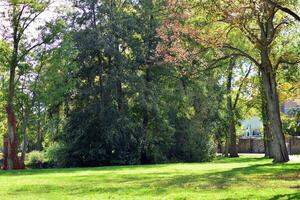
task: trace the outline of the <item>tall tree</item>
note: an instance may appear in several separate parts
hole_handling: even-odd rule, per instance
[[[231,50],[235,55],[247,58],[257,66],[261,74],[263,85],[263,91],[266,98],[267,107],[266,111],[268,115],[270,124],[270,129],[274,139],[273,147],[274,155],[274,162],[287,162],[289,159],[281,124],[279,104],[276,76],[276,71],[279,65],[283,63],[289,63],[291,64],[299,62],[296,57],[291,56],[283,58],[283,55],[279,53],[275,54],[275,41],[279,41],[282,36],[283,31],[288,29],[286,25],[294,22],[288,18],[285,18],[279,13],[280,9],[275,5],[266,0],[256,1],[215,1],[206,8],[211,11],[208,15],[211,16],[217,14],[212,19],[214,26],[219,25],[228,31],[218,36],[217,45],[223,49]],[[238,33],[242,38],[239,40],[228,40],[227,38],[236,36]],[[241,40],[249,44],[247,45],[236,42]],[[210,32],[210,37],[215,38],[211,36],[217,33]]]
[[[50,2],[48,1],[23,1],[12,1],[8,1],[4,1],[4,5],[7,9],[3,21],[9,22],[10,26],[5,28],[3,35],[8,38],[11,44],[12,52],[8,55],[9,71],[9,75],[6,110],[7,116],[7,134],[4,139],[4,169],[17,169],[24,168],[24,156],[22,160],[18,156],[18,139],[16,127],[17,122],[14,105],[15,103],[16,86],[18,83],[19,77],[23,71],[21,63],[26,63],[31,52],[42,45],[51,42],[53,38],[53,34],[45,34],[46,29],[40,31],[41,34],[28,40],[28,32],[33,31],[35,26],[33,26],[42,14],[48,7]],[[19,75],[15,73],[19,71]]]

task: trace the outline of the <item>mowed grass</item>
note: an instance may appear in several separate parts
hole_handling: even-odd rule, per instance
[[[0,200],[10,200],[27,199],[32,200],[43,199],[47,200],[56,199],[60,200],[93,199],[101,200],[106,199],[190,199],[291,199],[300,199],[300,163],[292,162],[285,164],[273,164],[270,159],[262,158],[258,156],[242,156],[239,158],[218,158],[214,162],[206,163],[176,164],[170,164],[139,166],[125,166],[90,168],[58,169],[15,171],[10,172],[0,171]]]

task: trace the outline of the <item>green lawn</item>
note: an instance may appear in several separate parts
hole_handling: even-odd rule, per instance
[[[210,163],[174,164],[139,166],[105,167],[93,168],[61,169],[16,171],[12,172],[0,171],[0,200],[8,200],[28,199],[32,200],[43,199],[47,200],[56,199],[68,199],[72,200],[81,199],[98,199],[96,200],[108,199],[205,199],[300,199],[300,163],[295,162],[291,162],[287,164],[272,164],[270,159],[259,158],[258,156],[243,156],[239,158],[229,159],[220,158]]]

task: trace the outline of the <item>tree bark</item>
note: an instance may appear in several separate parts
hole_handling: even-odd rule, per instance
[[[273,141],[271,132],[269,119],[267,111],[267,105],[265,93],[263,87],[263,82],[260,76],[260,81],[261,99],[261,107],[263,126],[263,133],[265,152],[265,157],[269,158],[273,158],[273,151],[272,146]]]
[[[31,111],[27,108],[25,108],[25,111],[23,119],[21,130],[23,139],[22,144],[22,148],[21,157],[20,159],[22,163],[24,163],[27,150],[28,142],[27,133],[27,129],[29,117],[29,112]]]
[[[226,137],[224,151],[224,155],[225,157],[229,157],[229,150],[230,138],[228,134],[229,133],[226,133]]]
[[[6,161],[5,160],[6,166],[4,166],[4,169],[10,170],[15,169],[20,169],[17,147],[18,147],[18,141],[16,131],[16,119],[15,114],[13,109],[9,104],[6,108],[7,115],[7,119],[8,131],[5,144],[8,146],[4,147],[6,150],[7,155],[5,155]]]
[[[9,83],[8,96],[6,109],[7,117],[7,123],[8,129],[6,138],[7,140],[4,144],[8,145],[4,147],[7,151],[7,155],[5,155],[5,160],[6,166],[4,166],[4,169],[10,170],[14,169],[18,169],[22,168],[25,164],[21,164],[19,159],[18,156],[18,152],[17,150],[18,146],[18,142],[16,130],[16,119],[14,110],[13,105],[14,105],[15,87],[15,76],[17,64],[18,46],[18,45],[15,41],[14,47],[14,51],[12,55],[10,67],[10,74]]]
[[[229,68],[227,80],[227,103],[228,121],[228,125],[229,137],[230,141],[228,141],[229,143],[229,157],[238,157],[238,154],[236,140],[237,139],[236,134],[236,129],[235,124],[236,126],[234,112],[232,102],[232,97],[231,93],[232,91],[232,87],[233,69],[235,64],[234,59],[231,59],[229,64]]]
[[[37,122],[37,135],[36,150],[41,151],[43,150],[43,144],[42,146],[43,140],[43,133],[41,125],[41,119],[40,121],[41,115],[41,107],[42,106],[38,105],[38,114],[39,118]]]
[[[260,69],[263,82],[263,90],[266,98],[267,110],[267,114],[269,121],[271,131],[274,141],[272,146],[274,159],[273,161],[278,163],[283,162],[288,162],[289,158],[287,149],[284,136],[282,129],[282,125],[280,117],[279,101],[278,96],[275,74],[273,70],[272,64],[269,58],[269,51],[268,47],[263,47],[260,49],[261,57],[261,65]]]

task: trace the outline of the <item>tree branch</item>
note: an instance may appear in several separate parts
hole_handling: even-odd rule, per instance
[[[260,63],[254,58],[244,51],[240,49],[227,44],[223,45],[223,48],[226,48],[240,53],[238,54],[246,58],[247,58],[251,61],[256,65],[259,67],[260,67]]]
[[[277,25],[276,26],[274,29],[274,33],[275,32],[283,25],[287,25],[290,24],[286,21],[283,21]]]
[[[237,105],[240,94],[245,80],[246,80],[250,73],[252,69],[252,66],[250,66],[246,74],[241,83],[239,87],[238,92],[235,99],[233,107],[233,109],[234,111]]]
[[[44,8],[42,11],[34,15],[34,17],[32,14],[30,15],[25,19],[23,24],[19,35],[20,35],[21,38],[22,35],[29,26],[35,21],[37,17],[41,15],[45,10]],[[32,15],[33,17],[31,18]]]
[[[276,72],[280,64],[295,65],[300,63],[300,59],[295,61],[292,61],[284,60],[280,57],[277,62],[275,66],[274,67],[274,68]]]
[[[273,0],[268,0],[269,3],[273,5],[280,10],[288,14],[294,18],[296,20],[300,22],[300,16],[288,8],[280,5],[278,3],[271,1]]]
[[[18,61],[21,61],[27,54],[28,56],[28,53],[37,47],[42,46],[40,45],[46,44],[46,41],[41,41],[43,42],[40,42],[32,46],[26,50],[25,51],[19,58]]]

